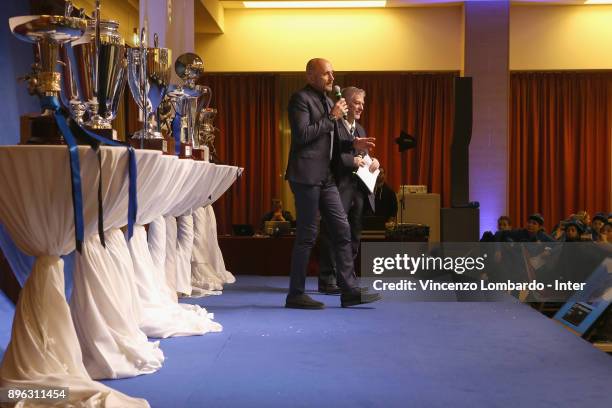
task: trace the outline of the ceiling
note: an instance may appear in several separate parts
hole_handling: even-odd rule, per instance
[[[231,0],[194,0],[195,6],[195,33],[219,34],[223,33],[223,14],[225,9],[237,9],[244,8],[243,1]],[[460,5],[465,3],[465,1],[449,0],[387,0],[386,8],[409,7],[422,7],[443,6]],[[585,5],[585,0],[511,0],[511,4],[522,5],[535,5],[537,4],[546,6],[561,5]],[[468,0],[471,1],[507,1],[505,0]],[[252,1],[284,1],[282,0],[249,0]],[[135,2],[138,0],[127,0],[131,2]]]
[[[387,0],[386,7],[416,7],[421,6],[448,5],[461,4],[466,1],[436,0]],[[536,3],[546,5],[583,5],[586,0],[512,0],[511,4],[532,4]],[[219,2],[225,9],[238,8],[244,8],[243,1],[231,0],[219,0]],[[262,1],[271,1],[269,0],[248,0],[253,2]],[[284,1],[282,0],[270,0],[273,1]],[[475,1],[484,1],[482,0],[472,0]],[[496,0],[500,2],[505,0]]]

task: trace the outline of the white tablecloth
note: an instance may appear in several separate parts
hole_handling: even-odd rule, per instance
[[[176,260],[177,248],[174,215],[190,212],[192,207],[200,206],[205,194],[199,189],[206,186],[206,175],[217,166],[189,160],[179,160],[169,164],[168,173],[172,175],[164,185],[160,180],[160,188],[164,193],[147,208],[138,213],[138,224],[149,223],[148,240],[144,227],[139,224],[135,229],[135,235],[128,244],[136,272],[138,289],[143,308],[141,328],[149,337],[162,337],[193,335],[222,330],[222,326],[212,320],[214,316],[196,305],[178,304],[176,293]],[[172,215],[169,227],[165,222],[163,214]],[[170,227],[171,243],[166,238]],[[187,238],[187,248],[189,245],[189,238]]]
[[[144,400],[129,397],[92,380],[84,367],[80,348],[64,293],[63,261],[58,257],[74,251],[74,226],[68,154],[65,146],[0,146],[0,219],[18,247],[27,254],[37,257],[32,271],[22,290],[16,308],[11,339],[0,368],[0,387],[33,385],[66,386],[70,388],[70,403],[112,407],[145,407],[149,404]],[[83,193],[83,203],[86,238],[95,233],[97,226],[97,199],[98,161],[90,147],[79,147]],[[115,171],[110,175],[109,188],[104,193],[104,202],[116,203],[122,198],[111,196],[122,191],[115,188],[114,178],[124,183],[125,175]],[[109,220],[113,217],[109,208]]]
[[[219,198],[235,181],[242,173],[243,169],[230,166],[218,165],[215,169],[215,176],[218,181],[204,201],[204,206],[197,209],[193,212],[194,239],[193,250],[191,256],[192,296],[197,297],[208,295],[216,295],[220,294],[224,284],[235,282],[235,277],[226,269],[222,254],[218,244],[216,218],[211,204]]]
[[[209,295],[220,295],[224,284],[230,284],[235,282],[235,277],[226,269],[222,254],[218,244],[216,219],[212,205],[200,208],[193,212],[194,235],[194,240],[193,251],[191,260],[192,280],[192,297],[199,297]]]
[[[97,233],[89,236],[84,241],[82,254],[77,253],[74,274],[74,287],[70,302],[73,319],[82,351],[84,364],[89,374],[95,379],[131,377],[154,372],[161,368],[164,358],[158,342],[149,342],[146,335],[139,327],[142,306],[138,294],[133,266],[125,238],[119,227],[126,224],[129,182],[127,178],[109,178],[109,174],[127,174],[128,156],[126,148],[103,148],[102,152],[103,166],[103,189],[116,188],[119,193],[105,195],[104,205],[105,215],[104,225],[107,248],[103,247]],[[137,186],[139,206],[147,207],[152,197],[148,193],[155,187],[161,160],[161,152],[145,150],[136,150],[138,180]]]

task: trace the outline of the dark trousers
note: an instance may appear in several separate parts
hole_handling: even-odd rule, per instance
[[[351,242],[350,227],[333,177],[329,176],[321,185],[309,185],[291,182],[290,185],[295,197],[297,219],[296,238],[292,255],[289,294],[304,294],[308,262],[318,233],[318,218],[319,212],[322,220],[330,229],[330,242],[334,252],[338,276],[338,284],[344,292],[354,291],[357,286],[357,280],[355,276]]]
[[[350,227],[352,254],[353,262],[356,260],[358,253],[361,237],[362,227],[362,218],[364,209],[365,195],[357,180],[352,180],[351,182],[342,184],[339,188],[339,192],[343,208],[347,215]],[[337,284],[336,264],[330,238],[330,228],[327,224],[322,223],[320,238],[320,272],[319,279],[328,284]]]

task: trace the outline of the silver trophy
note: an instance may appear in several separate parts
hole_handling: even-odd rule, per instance
[[[155,34],[154,47],[145,47],[144,42],[145,33],[143,28],[141,32],[141,44],[139,48],[132,48],[128,50],[128,82],[132,95],[138,106],[144,113],[144,128],[134,134],[133,139],[162,139],[161,134],[151,120],[166,93],[170,81],[171,71],[171,50],[167,48],[159,48],[157,42],[157,34]]]
[[[10,28],[13,34],[21,40],[37,44],[37,61],[32,66],[32,72],[23,78],[28,82],[28,89],[30,94],[37,95],[41,98],[48,97],[54,97],[59,99],[61,87],[61,72],[57,69],[59,52],[61,45],[79,38],[83,35],[86,27],[86,22],[83,18],[71,17],[72,5],[67,2],[65,16],[36,15],[13,17],[9,19]],[[37,135],[22,135],[26,138],[30,138],[30,142],[41,143],[63,143],[63,139],[59,136],[50,131],[44,132],[50,128],[45,123],[53,123],[51,108],[45,108],[41,116],[27,118],[32,121],[31,128],[40,129]]]
[[[201,121],[199,115],[200,111],[208,107],[212,96],[212,90],[207,86],[197,84],[204,70],[204,65],[202,60],[198,55],[191,53],[185,53],[178,57],[175,63],[175,71],[178,77],[183,80],[183,84],[176,87],[167,94],[177,115],[181,116],[181,157],[191,157],[192,149],[196,155],[197,159],[203,160],[203,155],[199,137],[199,128]],[[189,151],[189,155],[185,154]]]
[[[112,129],[111,121],[116,117],[117,109],[125,88],[127,72],[126,47],[122,38],[118,32],[118,22],[102,20],[97,19],[88,21],[87,31],[83,37],[71,43],[71,47],[65,47],[68,58],[65,62],[66,70],[70,72],[70,76],[66,76],[64,87],[73,118],[87,127],[94,129]],[[83,106],[87,114],[86,121],[83,117]],[[95,16],[99,15],[98,7]]]
[[[180,119],[180,152],[179,156],[183,158],[191,158],[193,153],[193,148],[197,146],[195,127],[198,111],[198,96],[185,92],[183,88],[178,88],[168,93],[168,97],[176,114]]]

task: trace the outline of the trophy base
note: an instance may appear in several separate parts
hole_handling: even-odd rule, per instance
[[[184,159],[192,159],[193,157],[193,147],[191,143],[189,143],[181,142],[180,147],[180,151],[179,158]]]
[[[84,128],[93,133],[103,137],[107,139],[116,140],[117,140],[117,131],[113,129],[109,129],[93,128],[86,126]]]
[[[192,154],[194,160],[199,161],[208,161],[208,155],[206,149],[194,148]]]
[[[174,143],[174,139],[169,138],[154,139],[148,138],[143,140],[143,148],[149,150],[156,150],[161,151],[165,155],[175,155]],[[141,149],[141,139],[130,138],[129,142],[132,147],[136,149]]]
[[[27,114],[20,117],[20,144],[58,145],[66,145],[65,141],[56,123],[54,116],[50,115],[32,114]]]

